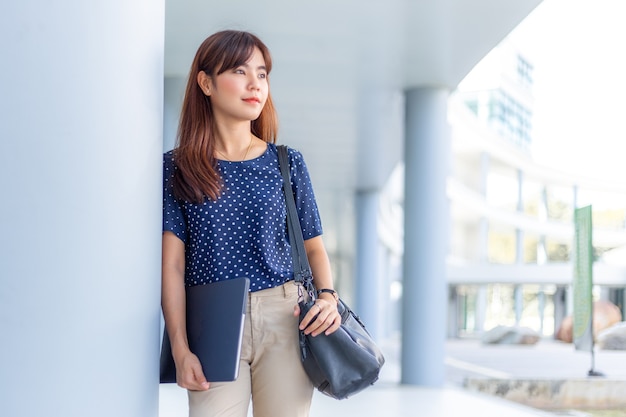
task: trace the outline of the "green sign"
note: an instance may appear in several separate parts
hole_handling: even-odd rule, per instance
[[[574,263],[573,292],[573,339],[576,350],[593,351],[593,334],[592,330],[593,310],[592,300],[593,268],[592,227],[592,211],[591,206],[575,209],[574,223],[575,221],[575,233],[573,253]]]

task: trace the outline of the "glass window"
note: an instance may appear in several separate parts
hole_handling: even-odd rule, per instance
[[[548,261],[557,262],[567,262],[570,260],[571,252],[571,242],[567,242],[559,241],[547,237],[545,242]]]
[[[523,258],[524,263],[530,263],[532,264],[537,263],[538,257],[538,251],[540,247],[539,243],[539,239],[537,236],[525,234],[523,241],[524,246],[523,253]]]
[[[523,85],[528,86],[532,86],[533,82],[532,74],[533,70],[533,66],[525,59],[521,55],[517,55],[517,73],[519,82]]]
[[[513,229],[505,227],[496,227],[490,226],[490,229],[488,233],[488,260],[490,263],[501,264],[512,264],[516,262],[516,231]]]

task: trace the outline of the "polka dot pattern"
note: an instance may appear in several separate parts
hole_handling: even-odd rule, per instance
[[[172,180],[175,169],[172,150],[164,155],[163,231],[171,231],[185,243],[185,282],[187,286],[197,285],[245,276],[250,279],[250,291],[256,291],[281,285],[293,278],[291,252],[286,227],[286,208],[278,162],[276,145],[268,143],[267,150],[259,158],[240,162],[218,161],[218,167],[224,186],[221,196],[215,201],[206,198],[200,205],[177,200],[173,195]],[[289,148],[292,186],[305,240],[322,234],[321,222],[308,171],[300,152]]]

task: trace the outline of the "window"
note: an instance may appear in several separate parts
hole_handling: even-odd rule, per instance
[[[525,59],[521,55],[517,55],[517,73],[519,81],[523,85],[529,87],[533,84],[532,74],[533,70],[533,66]]]

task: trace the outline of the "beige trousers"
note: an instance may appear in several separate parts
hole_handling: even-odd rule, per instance
[[[293,309],[297,301],[298,288],[292,281],[281,286],[250,293],[245,321],[239,375],[235,382],[211,383],[208,391],[189,391],[189,417],[246,417],[250,401],[252,399],[254,417],[308,417],[311,403],[313,388],[301,364],[298,337],[298,318],[293,316]]]

